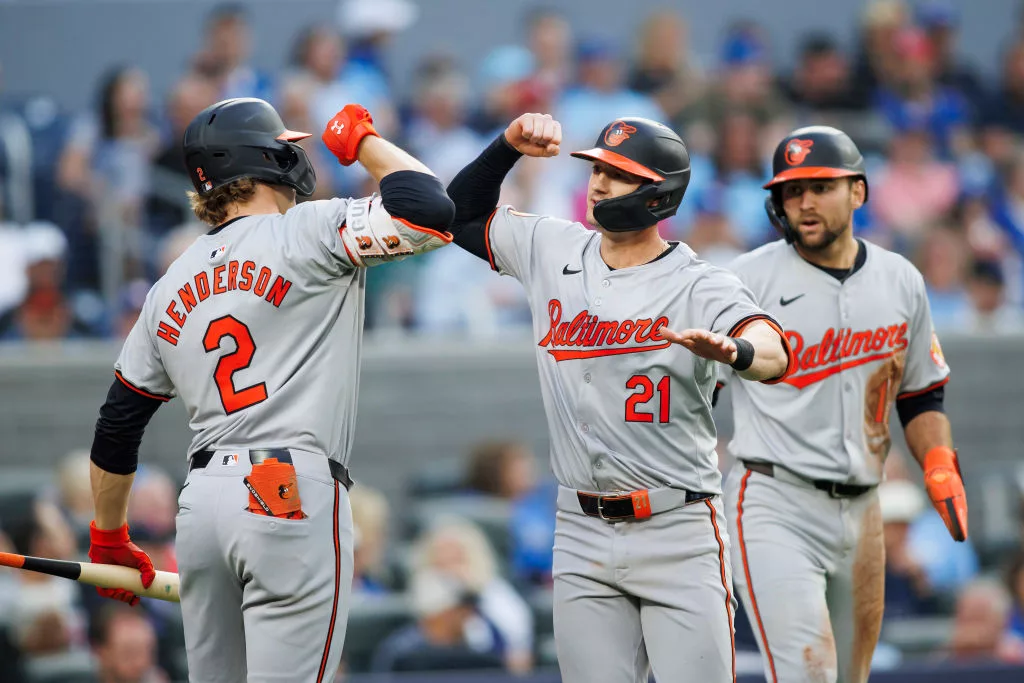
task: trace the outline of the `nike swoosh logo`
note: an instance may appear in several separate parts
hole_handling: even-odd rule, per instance
[[[779,304],[782,306],[786,306],[794,302],[804,296],[806,294],[801,294],[796,296],[789,299],[783,298],[785,297],[780,297]]]
[[[568,264],[564,266],[562,273],[564,275],[568,275],[577,274],[583,271],[581,270],[571,270]]]

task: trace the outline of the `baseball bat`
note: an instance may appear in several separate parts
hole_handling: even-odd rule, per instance
[[[156,577],[149,588],[143,588],[139,571],[135,568],[116,565],[85,562],[58,560],[0,552],[0,566],[22,569],[74,580],[102,588],[125,589],[141,597],[146,597],[173,602],[179,602],[179,576],[175,573],[156,570]]]

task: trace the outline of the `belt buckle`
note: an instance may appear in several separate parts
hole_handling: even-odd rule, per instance
[[[831,497],[837,499],[844,499],[853,497],[847,493],[840,493],[837,488],[844,485],[840,482],[833,481],[830,485],[828,492]]]
[[[597,513],[599,518],[607,522],[615,521],[610,518],[605,516],[603,510],[603,503],[604,496],[600,495],[597,495]]]

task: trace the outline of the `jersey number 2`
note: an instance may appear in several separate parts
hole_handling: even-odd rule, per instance
[[[247,326],[232,316],[228,315],[214,320],[208,325],[203,342],[206,353],[219,350],[225,337],[232,339],[237,349],[220,357],[214,372],[214,377],[225,412],[230,414],[264,401],[267,397],[266,385],[262,382],[239,390],[234,389],[233,376],[236,371],[249,367],[256,350],[256,345]]]
[[[626,399],[625,408],[625,421],[653,423],[655,414],[638,410],[638,406],[648,403],[654,395],[655,386],[651,379],[644,375],[634,375],[626,383],[626,388],[638,390]],[[656,386],[659,397],[658,423],[669,423],[670,381],[670,376],[664,376],[658,381]]]

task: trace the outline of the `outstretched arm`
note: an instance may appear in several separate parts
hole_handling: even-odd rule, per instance
[[[682,345],[698,356],[733,366],[742,379],[764,381],[782,377],[788,369],[789,357],[787,344],[777,330],[761,319],[746,326],[738,338],[729,337],[706,330],[691,329],[678,332],[666,329],[660,331],[665,340]]]

